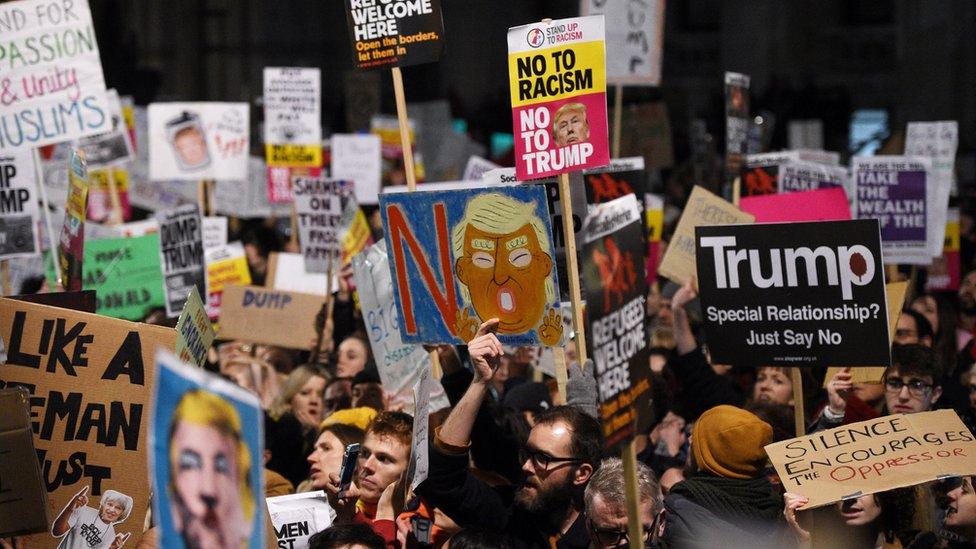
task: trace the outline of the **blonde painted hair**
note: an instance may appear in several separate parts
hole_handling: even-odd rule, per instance
[[[236,451],[235,457],[238,469],[238,490],[240,495],[241,507],[248,524],[252,522],[256,505],[251,489],[250,470],[252,466],[250,452],[242,436],[242,425],[240,417],[233,405],[220,396],[200,390],[191,390],[182,396],[173,414],[169,435],[170,442],[181,423],[213,428],[220,434],[233,440]],[[178,450],[174,445],[170,444],[169,456],[170,460],[170,477],[169,490],[171,497],[177,498],[175,480],[179,461]]]
[[[502,234],[515,232],[527,224],[533,229],[542,251],[548,255],[550,250],[550,239],[544,223],[535,212],[536,201],[522,202],[501,193],[493,192],[478,195],[467,204],[463,218],[453,227],[452,242],[455,261],[464,255],[464,231],[469,225],[477,229],[494,234]],[[556,295],[551,276],[545,282],[547,303],[555,301]],[[470,294],[465,284],[461,283],[461,295],[465,305],[470,304]],[[552,269],[556,268],[554,257],[549,257],[552,261]]]

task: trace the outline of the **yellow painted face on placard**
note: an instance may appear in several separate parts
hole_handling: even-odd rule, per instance
[[[527,333],[538,325],[546,308],[546,283],[553,266],[552,258],[541,247],[535,232],[528,223],[513,232],[499,234],[487,232],[469,225],[464,229],[463,246],[463,255],[456,260],[455,268],[458,278],[468,289],[473,307],[478,317],[484,320],[497,317],[500,321],[499,333]]]

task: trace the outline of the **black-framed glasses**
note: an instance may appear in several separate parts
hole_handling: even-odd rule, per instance
[[[621,543],[626,543],[628,547],[630,545],[629,534],[628,530],[625,528],[621,530],[615,529],[598,529],[592,520],[588,518],[587,521],[591,534],[599,546],[615,548],[621,546]],[[643,546],[651,540],[654,528],[658,518],[655,517],[654,524],[642,527],[643,533],[642,541],[644,542]]]
[[[520,453],[520,457],[521,461],[530,460],[534,467],[541,470],[548,471],[551,463],[580,463],[584,461],[583,459],[574,457],[566,457],[562,458],[552,456],[542,451],[523,448]]]
[[[895,378],[886,378],[885,383],[886,391],[894,393],[899,393],[903,388],[907,386],[911,395],[917,398],[924,398],[935,385],[916,379],[910,379],[907,383],[900,378]]]

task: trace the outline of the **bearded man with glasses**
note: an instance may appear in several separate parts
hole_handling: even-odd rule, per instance
[[[469,387],[441,427],[436,430],[430,455],[428,477],[416,490],[429,504],[440,509],[463,528],[479,526],[508,534],[516,548],[587,549],[590,543],[583,506],[583,492],[592,475],[599,466],[603,451],[603,443],[599,421],[574,406],[559,406],[540,413],[521,452],[523,481],[516,489],[513,502],[508,503],[502,495],[469,471],[469,448],[475,420],[504,352],[494,333],[499,319],[491,319],[480,326],[476,335],[468,344],[474,375]]]

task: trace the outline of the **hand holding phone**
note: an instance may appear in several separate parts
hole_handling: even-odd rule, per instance
[[[360,447],[360,443],[353,443],[346,446],[341,467],[339,473],[339,498],[342,498],[351,485],[356,468]]]

